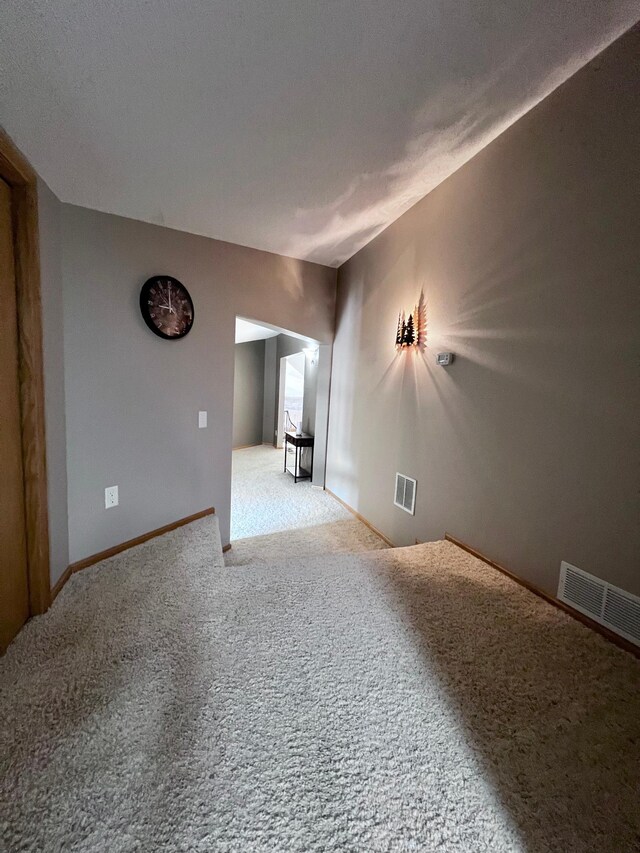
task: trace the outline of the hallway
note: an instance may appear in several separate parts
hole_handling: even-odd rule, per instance
[[[233,452],[232,498],[231,505],[231,551],[225,555],[225,564],[229,566],[250,563],[263,563],[276,559],[321,553],[366,551],[388,548],[387,544],[327,493],[305,481],[294,483],[292,476],[283,471],[284,451],[267,445],[238,449]]]

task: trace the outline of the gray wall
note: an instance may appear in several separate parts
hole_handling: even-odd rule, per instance
[[[318,353],[312,357],[306,355],[305,360],[304,385],[303,412],[303,431],[316,437],[316,416],[318,385]],[[318,455],[317,440],[314,442],[313,469],[311,469],[312,454],[310,449],[303,449],[301,453],[302,465],[307,470],[311,470],[312,482],[318,485],[324,485],[324,479],[318,477],[318,472],[322,469],[317,465]]]
[[[67,501],[66,434],[64,374],[64,330],[60,227],[61,203],[42,180],[38,180],[39,226],[43,331],[43,346],[47,467],[49,522],[50,579],[52,587],[69,565],[69,547]]]
[[[340,269],[331,397],[327,485],[399,545],[443,537],[445,530],[550,592],[556,592],[560,560],[565,560],[640,595],[639,417],[640,403],[639,361],[640,179],[640,41],[638,28],[614,44],[386,230]],[[414,305],[424,288],[428,315],[427,353],[394,352],[397,313]],[[418,478],[416,517],[393,507],[394,472],[398,470]],[[453,349],[457,361],[447,370],[434,365],[436,352]]]
[[[328,419],[330,395],[331,361],[332,347],[327,345],[320,345],[317,356],[316,379],[316,401],[313,433],[315,437],[313,474],[312,483],[319,486],[325,486],[326,455],[328,434]]]
[[[264,443],[275,444],[275,438],[277,402],[275,391],[279,371],[277,361],[277,337],[272,337],[265,340],[265,361],[263,403],[263,434],[262,439]]]
[[[234,391],[233,422],[233,447],[262,444],[264,399],[265,367],[265,340],[258,340],[235,344]]]
[[[305,361],[304,384],[303,413],[303,430],[311,435],[315,435],[315,428],[317,397],[318,379],[318,354],[312,357],[306,356]]]
[[[331,342],[334,322],[335,270],[65,204],[62,209],[62,230],[65,326],[65,374],[70,557],[72,562],[213,505],[219,514],[223,543],[229,540],[235,316],[254,316],[257,304],[264,323],[282,323],[298,333]],[[159,272],[175,276],[189,289],[195,304],[195,323],[189,335],[178,341],[163,341],[146,328],[138,307],[139,289],[147,278]],[[116,484],[120,490],[120,506],[104,510],[104,487]],[[208,410],[208,429],[198,430],[197,411]]]

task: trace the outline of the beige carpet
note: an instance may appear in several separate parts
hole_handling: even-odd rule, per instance
[[[147,851],[300,851],[476,851],[532,853],[629,853],[639,849],[640,662],[449,543],[306,558],[230,571],[222,567],[216,519],[208,517],[74,576],[49,613],[30,622],[0,662],[0,846],[3,853]]]
[[[321,554],[354,553],[364,551],[386,549],[387,545],[383,540],[355,518],[348,518],[332,522],[233,541],[231,550],[225,554],[225,565],[230,566],[257,564],[272,564],[291,558],[300,560]]]
[[[233,462],[231,525],[232,550],[225,555],[226,566],[274,563],[289,557],[301,559],[319,554],[350,553],[388,548],[384,541],[358,520],[330,495],[306,481],[295,483],[290,474],[283,472],[284,451],[267,446],[260,446],[233,451]]]

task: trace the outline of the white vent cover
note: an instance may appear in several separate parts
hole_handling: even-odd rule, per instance
[[[402,474],[396,473],[395,493],[394,504],[412,515],[415,513],[415,507],[416,489],[417,481]]]
[[[558,591],[558,598],[562,601],[640,647],[640,598],[610,584],[564,561],[562,561]]]

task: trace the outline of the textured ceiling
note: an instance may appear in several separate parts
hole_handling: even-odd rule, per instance
[[[99,0],[4,0],[0,9],[0,121],[63,201],[332,265],[341,263],[616,37],[638,18],[637,0],[400,0]]]

